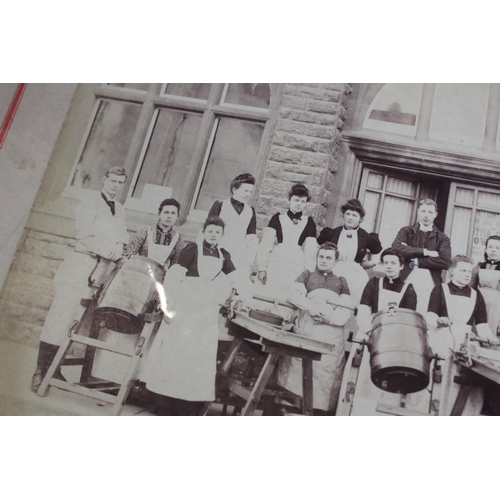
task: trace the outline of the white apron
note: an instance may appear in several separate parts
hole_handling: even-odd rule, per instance
[[[417,296],[417,312],[425,316],[428,310],[429,301],[431,293],[435,285],[430,272],[428,269],[414,268],[406,278],[405,283],[412,284]]]
[[[352,298],[354,305],[359,305],[363,291],[369,279],[368,274],[361,266],[361,265],[353,261],[338,261],[335,265],[332,271],[336,276],[345,278],[349,287],[350,294]]]
[[[440,404],[439,416],[446,416],[450,415],[461,386],[453,381],[455,376],[460,373],[458,365],[451,360],[449,349],[457,350],[464,341],[466,332],[471,332],[471,326],[466,324],[470,319],[474,311],[477,295],[476,291],[472,289],[471,297],[467,297],[451,295],[447,284],[442,284],[448,313],[448,317],[452,323],[451,328],[440,328],[437,332],[433,331],[433,336],[441,334],[440,341],[436,349],[439,354],[446,357],[443,369],[443,379],[442,381],[443,393]],[[484,389],[481,387],[473,387],[471,391],[467,402],[462,413],[463,416],[475,416],[480,414],[483,402]],[[434,349],[432,343],[430,347]]]
[[[216,360],[218,341],[218,314],[220,298],[214,291],[215,281],[224,278],[221,271],[223,262],[222,253],[218,249],[218,258],[203,255],[203,251],[201,241],[198,245],[198,267],[199,277],[186,277],[179,284],[169,306],[174,315],[170,326],[163,322],[157,334],[148,357],[143,378],[148,389],[159,394],[190,401],[213,401],[215,397]]]
[[[355,394],[351,412],[351,416],[381,416],[385,414],[376,411],[377,404],[385,404],[397,407],[401,405],[402,395],[384,391],[373,384],[371,378],[370,355],[368,349],[365,348],[359,370],[358,379],[355,390]],[[401,292],[397,292],[389,290],[383,288],[383,278],[379,278],[379,292],[378,311],[387,310],[392,306],[399,307],[401,301],[408,287],[409,283],[406,280]],[[429,393],[426,388],[422,391],[406,395],[406,402],[405,407],[411,410],[428,413],[429,407]]]
[[[261,293],[269,297],[279,298],[285,300],[290,287],[304,270],[305,266],[305,259],[303,249],[298,245],[298,241],[307,224],[308,217],[303,214],[298,224],[294,224],[286,213],[279,216],[283,237],[283,242],[274,247],[270,255],[267,267],[267,279],[265,287],[261,290],[256,287],[256,293]]]
[[[488,323],[493,334],[498,336],[500,328],[500,290],[499,292],[500,271],[492,269],[479,269],[479,278],[480,290],[486,304]]]
[[[167,261],[179,239],[179,233],[174,231],[174,235],[169,245],[163,245],[155,243],[156,228],[149,227],[147,232],[148,244],[148,253],[147,257],[153,260],[162,265]]]
[[[97,267],[97,259],[84,251],[84,246],[77,241],[76,250],[64,260],[58,269],[54,278],[55,295],[41,333],[40,340],[55,345],[60,345],[67,336],[75,316],[81,307],[80,299],[91,297],[93,291],[88,285],[88,279],[93,271],[92,277],[96,285],[105,283],[116,264],[115,262],[101,257]],[[117,221],[110,215],[97,214],[93,222],[93,232],[101,243],[102,251],[104,255],[109,251],[114,250],[118,238],[116,229]]]
[[[92,373],[93,376],[118,383],[122,382],[128,371],[130,364],[130,359],[118,354],[102,350],[97,350],[95,355]],[[175,233],[169,246],[155,243],[155,236],[156,228],[149,227],[147,232],[148,244],[148,252],[147,257],[162,265],[166,262],[174,248],[179,238],[179,233]],[[122,349],[133,350],[141,334],[125,334],[106,329],[101,329],[99,339]],[[144,346],[142,353],[142,357],[138,367],[137,378],[142,379],[146,359],[149,353],[154,338],[151,337],[148,344]]]
[[[250,251],[246,244],[246,233],[249,225],[252,218],[253,212],[250,206],[245,203],[242,213],[238,214],[232,205],[230,200],[226,200],[222,202],[220,217],[226,225],[224,230],[224,234],[219,243],[219,248],[223,248],[229,252],[233,263],[236,269],[242,269],[250,271],[250,267],[253,263]]]
[[[331,412],[336,409],[345,362],[344,353],[345,345],[343,327],[320,324],[314,324],[307,312],[303,311],[308,317],[302,327],[312,337],[318,340],[327,342],[335,345],[333,351],[329,354],[322,354],[321,360],[313,362],[313,408]],[[279,361],[277,379],[277,383],[281,386],[297,395],[302,396],[302,362],[300,358],[282,356]],[[326,301],[339,302],[339,294],[327,289],[317,289],[310,292],[307,296],[311,301],[326,309],[334,310]]]

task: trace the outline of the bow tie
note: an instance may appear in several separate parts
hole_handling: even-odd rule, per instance
[[[294,224],[298,224],[302,216],[302,212],[294,213],[290,211],[292,210],[288,210],[287,214]]]
[[[113,216],[115,215],[115,202],[111,200],[108,200],[102,192],[101,191],[101,195],[104,200],[109,207]]]
[[[492,265],[496,265],[500,262],[497,260],[487,259],[487,263],[491,264]]]
[[[239,201],[238,201],[231,197],[230,201],[237,214],[239,215],[243,212],[244,208],[244,203]]]

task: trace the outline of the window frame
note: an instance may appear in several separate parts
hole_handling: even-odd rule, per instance
[[[270,142],[272,125],[275,117],[283,84],[270,83],[271,101],[268,109],[223,103],[223,96],[229,84],[213,83],[207,100],[164,94],[167,83],[150,84],[148,91],[130,89],[102,84],[93,90],[94,106],[76,154],[63,194],[66,197],[81,199],[83,192],[88,189],[71,185],[79,165],[79,161],[86,145],[101,100],[119,101],[140,104],[142,107],[123,167],[130,173],[124,204],[126,209],[141,212],[146,212],[139,202],[131,196],[140,173],[149,142],[152,136],[159,112],[162,108],[199,114],[202,118],[190,167],[191,173],[186,181],[184,191],[177,195],[182,206],[179,220],[181,224],[187,221],[199,222],[204,220],[209,213],[202,210],[194,210],[194,204],[199,192],[220,118],[232,118],[263,123],[264,128],[253,176],[259,178],[264,162],[264,157]]]
[[[457,207],[471,210],[471,215],[468,233],[468,237],[466,255],[472,256],[474,234],[476,227],[475,222],[477,211],[492,213],[500,215],[500,207],[497,212],[492,208],[483,208],[478,205],[479,192],[494,193],[492,194],[500,195],[500,189],[488,187],[478,184],[469,184],[457,182],[451,182],[450,191],[448,200],[447,215],[445,225],[445,232],[452,240],[453,221],[455,208]],[[464,203],[455,202],[457,189],[465,189],[474,191],[472,205],[468,205]]]
[[[422,191],[422,180],[406,175],[402,172],[398,171],[378,169],[368,166],[363,168],[359,191],[359,199],[364,202],[366,191],[377,193],[380,195],[377,211],[374,221],[374,227],[371,231],[378,233],[380,229],[384,202],[386,195],[406,200],[413,202],[412,215],[409,225],[413,225],[416,221],[417,216],[416,211],[417,204],[420,199],[420,195]],[[400,194],[391,192],[387,193],[387,185],[390,177],[416,184],[416,192],[415,196]],[[383,176],[382,187],[383,188],[379,189],[368,187],[368,178],[370,173]],[[437,189],[434,196],[437,196]]]

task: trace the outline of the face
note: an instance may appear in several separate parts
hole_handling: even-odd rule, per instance
[[[302,212],[304,209],[307,203],[307,197],[301,197],[294,195],[293,195],[290,200],[290,210],[294,213]]]
[[[387,277],[393,279],[399,277],[399,275],[404,266],[400,262],[398,257],[394,255],[386,255],[383,259],[382,263],[385,273]]]
[[[221,226],[213,225],[208,225],[204,232],[204,238],[207,243],[211,245],[215,245],[218,244],[223,234],[223,229]]]
[[[102,183],[103,181],[103,186],[102,191],[111,197],[114,197],[122,188],[126,181],[126,177],[113,174],[111,174],[107,177],[104,177]]]
[[[245,203],[248,202],[252,195],[254,189],[254,185],[250,184],[240,184],[242,185],[238,188],[233,188],[233,192],[232,194],[234,199],[237,201]]]
[[[336,262],[335,254],[335,250],[323,250],[325,249],[319,251],[317,258],[317,266],[320,271],[325,272],[329,272],[334,266]]]
[[[450,273],[453,281],[457,284],[463,286],[469,284],[472,276],[472,264],[465,262],[458,262],[455,268],[450,269]]]
[[[490,240],[487,245],[486,248],[486,253],[489,259],[496,261],[496,260],[500,260],[500,241],[498,240]]]
[[[361,221],[361,216],[357,211],[351,210],[347,210],[344,214],[344,224],[348,229],[352,229],[358,227]]]
[[[436,208],[432,205],[426,205],[424,204],[419,207],[417,214],[418,222],[425,226],[432,225],[434,221],[437,216]]]
[[[162,209],[159,215],[159,219],[160,225],[166,228],[172,227],[178,217],[178,210],[176,206],[172,205],[165,205]]]

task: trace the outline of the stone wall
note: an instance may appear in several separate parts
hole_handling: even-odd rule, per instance
[[[267,226],[270,217],[278,211],[284,211],[288,206],[287,194],[293,183],[302,182],[311,190],[312,198],[307,208],[307,214],[313,216],[319,226],[323,226],[329,191],[334,181],[337,170],[337,156],[345,114],[345,101],[351,89],[347,84],[285,84],[261,178],[255,205],[257,211],[259,228]],[[54,294],[53,277],[60,264],[71,251],[75,242],[75,232],[73,214],[76,200],[59,196],[55,201],[41,201],[37,203],[31,213],[15,256],[12,267],[0,296],[0,336],[26,344],[36,345]],[[198,230],[186,224],[180,229],[188,239],[192,239]],[[152,222],[144,220],[140,225],[128,224],[131,235],[140,226]]]
[[[345,102],[351,90],[347,83],[325,83],[323,84],[285,84],[282,96],[268,157],[265,166],[256,206],[258,218],[258,227],[265,227],[273,213],[284,211],[288,206],[287,192],[294,183],[303,183],[309,188],[312,198],[307,208],[308,215],[312,216],[321,228],[325,223],[325,216],[329,195],[337,170],[337,156],[346,109]]]

